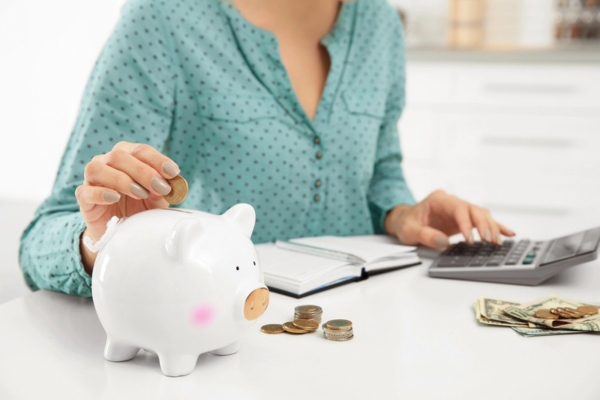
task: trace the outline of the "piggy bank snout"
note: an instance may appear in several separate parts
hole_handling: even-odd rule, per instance
[[[250,320],[254,320],[261,316],[265,311],[269,303],[269,290],[263,287],[255,290],[251,292],[248,296],[245,301],[244,308],[244,315],[245,319]]]

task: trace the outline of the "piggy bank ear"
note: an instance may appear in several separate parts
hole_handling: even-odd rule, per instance
[[[256,218],[254,209],[250,204],[241,203],[232,207],[223,214],[222,216],[234,222],[239,225],[243,232],[246,237],[250,238],[254,227]]]
[[[189,251],[190,243],[194,243],[196,238],[200,237],[203,233],[204,230],[202,224],[198,219],[186,218],[177,222],[166,238],[165,247],[168,254],[173,258],[183,260],[188,258],[186,252]]]

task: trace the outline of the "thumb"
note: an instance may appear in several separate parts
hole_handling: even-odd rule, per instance
[[[449,245],[449,240],[447,236],[442,232],[438,230],[428,226],[421,226],[418,232],[418,239],[419,243],[428,247],[433,248],[438,250],[442,250],[446,249]]]

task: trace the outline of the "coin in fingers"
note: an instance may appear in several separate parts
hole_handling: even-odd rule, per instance
[[[170,185],[172,190],[168,194],[164,196],[165,200],[170,204],[176,205],[183,202],[187,196],[189,189],[187,181],[180,175],[177,175],[175,178],[167,180],[168,184]]]

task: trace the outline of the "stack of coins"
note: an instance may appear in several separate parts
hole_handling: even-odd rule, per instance
[[[281,324],[269,324],[261,327],[262,332],[268,334],[279,334],[283,333],[300,334],[315,332],[318,328],[321,321],[323,311],[321,307],[314,305],[302,305],[295,308],[294,320]],[[334,341],[348,341],[354,338],[352,322],[344,319],[335,319],[323,324],[324,335],[326,339]]]
[[[336,320],[331,320],[325,323],[322,327],[324,331],[324,335],[326,339],[334,341],[347,341],[352,340],[354,336],[353,331],[352,322],[348,320],[340,319],[334,319]]]
[[[313,305],[303,305],[295,307],[295,312],[294,319],[310,320],[317,322],[318,325],[321,321],[323,311],[321,307]]]

